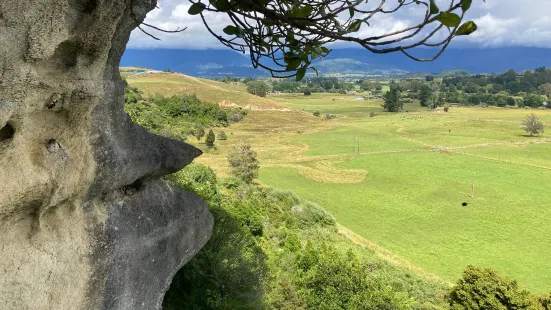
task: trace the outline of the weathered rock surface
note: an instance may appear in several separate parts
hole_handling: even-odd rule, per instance
[[[160,177],[180,169],[200,155],[200,151],[186,144],[150,134],[131,122],[123,110],[124,83],[118,74],[118,65],[131,31],[157,3],[151,0],[0,0],[0,309],[158,309],[173,276],[209,239],[212,228],[212,218],[203,202],[193,195],[167,185]]]

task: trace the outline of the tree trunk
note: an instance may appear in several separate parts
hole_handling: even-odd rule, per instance
[[[199,150],[184,143],[153,135],[133,123],[124,112],[124,84],[117,69],[131,31],[157,3],[153,0],[1,0],[0,5],[0,309],[158,309],[173,276],[206,242],[211,235],[213,220],[204,203],[198,197],[169,186],[159,177],[179,170],[201,154]]]

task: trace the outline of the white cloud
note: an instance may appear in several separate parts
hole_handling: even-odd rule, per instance
[[[475,34],[457,39],[451,46],[528,46],[551,47],[551,16],[551,0],[485,0],[473,0],[473,6],[466,18],[475,21],[480,28]],[[224,48],[206,29],[199,16],[191,16],[187,14],[190,4],[187,0],[159,0],[159,8],[149,13],[146,22],[170,30],[187,27],[186,32],[175,34],[168,34],[150,31],[162,41],[156,41],[137,30],[132,33],[129,48],[174,48],[191,49]],[[413,7],[392,16],[382,16],[371,21],[371,27],[362,27],[359,35],[363,37],[394,31],[418,21],[422,13]],[[213,29],[219,33],[230,22],[225,14],[207,14],[206,19]],[[451,0],[436,0],[442,9]]]

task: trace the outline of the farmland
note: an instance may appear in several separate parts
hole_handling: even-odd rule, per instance
[[[229,137],[228,141],[216,141],[216,149],[208,149],[191,136],[187,141],[205,150],[205,155],[197,160],[209,165],[220,175],[227,175],[226,156],[229,146],[240,141],[248,141],[258,153],[261,164],[260,181],[264,184],[283,189],[290,189],[306,199],[318,203],[334,215],[339,223],[366,239],[410,262],[427,273],[434,274],[449,282],[455,281],[468,264],[492,267],[518,280],[525,288],[540,292],[551,290],[551,274],[543,271],[551,269],[551,250],[549,243],[550,229],[546,219],[551,218],[551,163],[551,136],[545,134],[535,137],[526,137],[519,124],[526,114],[533,112],[547,125],[551,125],[551,114],[548,110],[507,108],[453,107],[448,111],[422,109],[417,102],[406,104],[402,113],[383,113],[380,100],[356,100],[356,95],[316,94],[309,96],[293,94],[272,95],[265,99],[252,97],[237,86],[203,80],[175,76],[163,81],[147,77],[129,78],[129,82],[151,95],[161,89],[164,94],[195,93],[204,100],[219,103],[228,102],[250,108],[249,113],[242,122],[223,129]],[[338,118],[329,120],[323,119],[325,114],[334,114]],[[313,111],[320,111],[320,117],[312,116]]]

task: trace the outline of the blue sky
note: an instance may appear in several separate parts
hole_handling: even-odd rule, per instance
[[[473,6],[466,18],[474,21],[479,25],[479,30],[471,36],[458,38],[451,45],[457,47],[528,46],[551,47],[551,0],[485,0],[473,0]],[[138,30],[133,31],[128,48],[173,48],[190,49],[223,48],[206,30],[200,19],[196,16],[191,16],[187,14],[190,4],[187,0],[159,0],[159,8],[149,13],[146,21],[162,28],[169,29],[189,27],[184,33],[174,34],[154,33],[163,40],[159,41],[151,39]],[[358,36],[364,36],[387,32],[419,21],[420,10],[412,8],[391,16],[386,16],[373,20],[370,27],[363,26]],[[212,28],[219,31],[230,23],[224,14],[211,14],[207,18]],[[449,6],[450,0],[436,0],[443,7],[446,2]],[[369,0],[370,4],[381,0]]]

